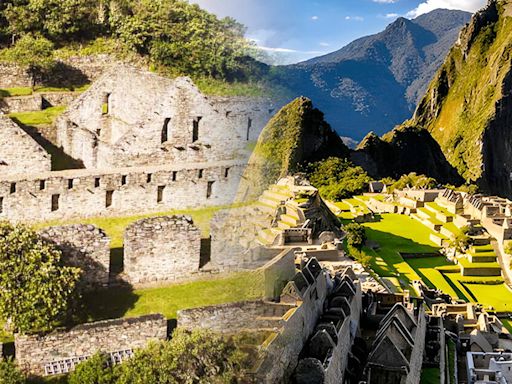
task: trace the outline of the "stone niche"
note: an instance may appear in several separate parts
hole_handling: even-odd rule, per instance
[[[107,236],[104,231],[92,225],[67,225],[69,226],[50,227],[40,232],[41,236],[48,241],[56,245],[62,252],[64,264],[76,267],[82,268],[81,285],[90,288],[95,288],[108,285],[109,281],[110,257],[110,240]]]
[[[145,219],[135,222],[126,229],[124,240],[124,279],[133,285],[143,284],[162,281],[173,281],[186,279],[191,277],[199,271],[200,261],[201,235],[200,231],[193,223],[192,219],[187,216],[165,216]]]

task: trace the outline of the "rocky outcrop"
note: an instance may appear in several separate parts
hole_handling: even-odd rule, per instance
[[[440,182],[459,184],[462,180],[455,170],[447,161],[438,144],[426,130],[410,126],[406,126],[395,129],[381,138],[372,132],[368,134],[351,156],[351,160],[356,164],[361,166],[374,178],[392,177],[397,178],[404,174],[415,172],[433,177]]]
[[[240,193],[246,199],[257,198],[269,186],[281,178],[295,173],[301,170],[301,166],[333,156],[345,158],[349,156],[349,150],[338,135],[333,131],[329,124],[325,122],[323,113],[314,107],[311,100],[304,97],[300,97],[284,107],[272,118],[262,132],[251,157],[240,187]]]

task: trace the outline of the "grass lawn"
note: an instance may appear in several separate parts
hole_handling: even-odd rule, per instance
[[[84,321],[93,321],[121,317],[132,317],[156,313],[160,313],[170,319],[175,319],[177,310],[239,301],[261,299],[264,293],[263,279],[262,275],[256,272],[246,272],[234,274],[224,277],[177,284],[155,288],[142,289],[133,291],[126,288],[113,288],[93,293],[84,297],[85,308]]]
[[[7,115],[17,122],[23,125],[31,126],[44,125],[51,125],[55,119],[57,117],[65,111],[66,106],[59,106],[55,107],[51,107],[40,111],[27,112],[13,113]]]
[[[88,89],[90,85],[88,84],[86,85],[66,88],[52,87],[41,87],[41,86],[33,88],[29,87],[22,87],[8,88],[0,89],[0,98],[5,97],[28,96],[32,95],[34,93],[40,93],[63,92],[67,92],[71,91],[78,92],[83,92]]]
[[[421,375],[420,384],[439,384],[440,382],[440,369],[438,368],[423,368],[421,372]]]

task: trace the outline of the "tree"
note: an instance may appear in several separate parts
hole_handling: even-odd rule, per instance
[[[53,67],[55,63],[54,60],[53,51],[54,47],[52,42],[44,38],[38,37],[37,38],[30,35],[24,35],[16,44],[16,45],[8,50],[7,55],[11,60],[26,68],[32,79],[32,86],[34,86],[38,78]]]
[[[394,190],[400,190],[406,188],[415,188],[432,189],[438,184],[436,180],[432,178],[428,177],[424,175],[418,175],[414,172],[402,176],[399,180],[392,184],[388,189],[391,193]]]
[[[178,328],[174,332],[171,340],[167,342],[154,343],[147,348],[139,352],[131,359],[121,366],[118,384],[157,384],[164,383],[168,384],[199,383],[209,384],[220,383],[242,382],[244,370],[248,363],[246,354],[240,352],[234,340],[205,330],[195,330],[191,332]]]
[[[7,320],[14,331],[23,332],[35,330],[49,330],[66,315],[70,302],[73,297],[75,287],[80,275],[80,269],[76,268],[66,267],[61,264],[61,252],[52,245],[45,241],[32,230],[22,225],[14,226],[6,222],[1,222],[0,230],[0,317]]]
[[[355,223],[351,223],[344,226],[343,229],[345,232],[347,237],[347,241],[348,245],[357,249],[360,250],[364,244],[366,240],[366,235],[364,227],[359,224]]]
[[[0,357],[0,383],[5,384],[26,384],[26,379],[22,373],[18,369],[14,363],[11,359],[5,360]]]
[[[97,353],[86,361],[79,364],[73,372],[69,375],[68,382],[70,384],[114,384],[116,380],[114,371],[119,370],[114,368],[109,364],[108,357],[100,353]]]
[[[450,240],[449,245],[449,247],[453,249],[454,253],[455,258],[456,257],[458,253],[464,253],[468,249],[471,244],[471,239],[468,235],[469,229],[466,225],[466,227],[461,228],[460,232],[454,237]]]
[[[336,157],[329,158],[309,165],[306,172],[311,183],[319,189],[321,195],[327,199],[337,201],[361,193],[366,190],[371,179],[365,171],[360,166],[355,166],[347,160]]]

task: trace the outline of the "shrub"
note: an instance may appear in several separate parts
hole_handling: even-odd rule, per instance
[[[70,375],[68,380],[69,384],[114,384],[115,380],[114,369],[109,364],[108,357],[100,353],[97,353],[86,361],[79,364],[76,368]]]
[[[22,373],[18,369],[11,359],[6,360],[0,359],[0,383],[5,384],[26,384],[26,379]]]
[[[343,230],[346,232],[348,246],[358,249],[359,251],[364,244],[366,240],[366,235],[364,227],[359,224],[355,223],[351,223],[344,226]]]

